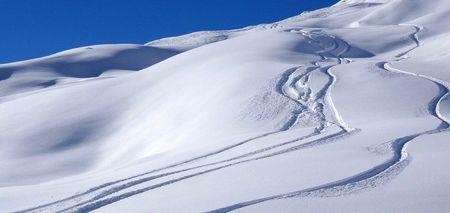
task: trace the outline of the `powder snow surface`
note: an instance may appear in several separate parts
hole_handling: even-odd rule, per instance
[[[0,65],[0,212],[226,212],[231,211],[256,212],[450,212],[450,173],[447,166],[450,161],[450,0],[343,0],[331,7],[309,12],[271,24],[263,24],[235,30],[199,32],[150,42],[144,45],[121,44],[99,45],[72,49],[42,58]]]

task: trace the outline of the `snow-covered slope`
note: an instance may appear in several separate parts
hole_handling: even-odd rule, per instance
[[[143,69],[174,55],[178,53],[177,50],[152,47],[142,45],[122,44],[115,44],[111,45],[98,45],[73,49],[65,51],[45,57],[21,62],[0,65],[0,80],[2,80],[0,87],[0,97],[6,96],[56,85],[62,83],[67,83],[72,80],[76,81],[83,79],[102,76],[101,77],[116,75],[121,72],[136,71]]]
[[[446,163],[450,161],[449,127],[450,119],[450,59],[450,3],[446,0],[344,0],[330,7],[310,12],[271,24],[263,24],[236,30],[199,32],[150,42],[145,45],[102,45],[79,48],[32,60],[0,65],[0,197],[1,212],[23,211],[28,212],[225,212],[229,211],[258,212],[444,212],[450,210],[450,172],[446,171]]]

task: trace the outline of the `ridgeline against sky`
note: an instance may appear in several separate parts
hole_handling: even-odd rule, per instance
[[[312,10],[328,6],[338,1],[336,0],[276,0],[216,0],[210,1],[158,0],[152,1],[138,0],[116,1],[99,0],[87,1],[65,1],[49,0],[44,3],[40,1],[18,0],[0,0],[0,38],[0,63],[4,63],[40,57],[64,50],[89,45],[111,43],[145,43],[152,40],[202,30],[233,29],[255,24],[274,22],[300,13],[306,10]]]

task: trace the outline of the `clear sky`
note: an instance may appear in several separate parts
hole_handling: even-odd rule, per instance
[[[165,37],[179,35],[201,30],[233,29],[255,24],[272,22],[296,15],[305,10],[313,10],[334,4],[338,0],[181,0],[0,0],[0,63],[4,63],[40,57],[71,48],[96,44],[115,43],[145,43],[149,41]]]

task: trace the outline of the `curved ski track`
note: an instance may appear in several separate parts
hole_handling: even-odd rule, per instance
[[[443,122],[437,128],[406,136],[391,141],[391,148],[393,151],[393,157],[381,164],[363,172],[350,177],[333,182],[310,188],[272,196],[235,204],[211,211],[216,213],[223,212],[227,212],[264,202],[272,200],[282,199],[295,197],[318,196],[338,196],[356,192],[369,188],[373,188],[385,183],[398,174],[406,167],[409,162],[407,147],[409,142],[422,135],[439,133],[444,131],[448,131],[450,126],[449,119],[442,115],[439,111],[439,105],[443,99],[449,96],[449,84],[444,81],[428,76],[411,73],[390,67],[388,62],[382,62],[380,67],[389,72],[394,72],[423,78],[437,84],[440,89],[439,93],[429,104],[430,113]],[[402,54],[396,56],[402,58],[395,61],[400,61],[407,57],[407,54],[422,45],[421,44],[417,34],[424,28],[417,25],[412,25],[416,31],[408,36],[415,42],[416,46]]]
[[[280,130],[267,133],[251,138],[207,154],[203,155],[161,168],[123,179],[109,182],[98,186],[93,187],[84,192],[57,201],[20,211],[18,212],[36,212],[49,210],[57,212],[88,212],[137,194],[161,187],[187,179],[239,164],[267,158],[332,142],[343,137],[348,136],[358,131],[349,131],[338,124],[342,131],[336,132],[308,142],[295,145],[295,143],[300,142],[321,134],[330,125],[323,113],[323,105],[330,102],[329,98],[325,101],[325,97],[330,97],[328,90],[329,90],[334,82],[334,76],[328,74],[330,81],[323,87],[321,94],[311,97],[311,90],[307,86],[310,73],[317,70],[328,73],[331,66],[323,67],[319,65],[319,61],[313,61],[314,66],[308,67],[306,73],[297,76],[293,76],[302,67],[299,66],[289,69],[283,73],[276,87],[276,91],[282,95],[298,104],[299,110],[293,111],[291,117]],[[296,125],[298,120],[304,113],[311,113],[316,115],[319,119],[319,126],[316,127],[316,131],[296,139],[252,151],[230,158],[200,165],[159,174],[155,174],[169,169],[181,166],[213,156],[253,141],[291,129]],[[201,167],[206,169],[189,174],[160,183],[115,195],[120,191],[161,178],[181,173],[200,169]],[[308,91],[301,96],[294,96],[286,91],[288,88],[293,90],[297,95],[301,93],[300,89],[304,89]],[[283,147],[293,144],[293,146],[266,154],[268,151]],[[336,42],[331,50],[325,50],[322,52],[327,53],[334,50],[339,47]],[[326,59],[322,54],[322,60]],[[337,109],[333,109],[337,115]],[[260,156],[257,154],[265,154]],[[207,167],[217,166],[213,168]]]
[[[60,212],[87,212],[138,194],[232,166],[240,164],[268,158],[295,151],[329,143],[350,135],[359,130],[351,128],[344,122],[334,104],[330,92],[336,81],[336,77],[332,72],[332,67],[351,62],[350,60],[340,57],[349,50],[351,46],[341,39],[323,34],[319,36],[327,36],[334,40],[334,46],[318,53],[323,60],[312,62],[313,66],[306,67],[306,72],[301,73],[302,66],[298,66],[285,71],[277,84],[276,89],[283,96],[297,103],[299,109],[292,112],[291,117],[280,130],[267,133],[254,137],[204,155],[127,178],[106,183],[92,188],[82,193],[50,203],[24,210],[19,212],[35,212],[49,210]],[[294,197],[317,196],[338,196],[377,186],[386,182],[402,171],[409,161],[407,150],[408,143],[419,136],[426,134],[433,134],[448,130],[449,126],[449,120],[439,112],[439,103],[449,95],[448,83],[428,76],[413,74],[390,67],[388,62],[383,62],[382,67],[388,71],[406,74],[424,78],[437,84],[442,91],[429,103],[431,114],[441,120],[442,124],[437,128],[395,139],[391,141],[392,157],[380,165],[350,177],[333,182],[309,188],[253,200],[232,205],[211,211],[212,212],[226,212],[267,201]],[[316,131],[297,139],[262,148],[233,157],[208,163],[158,174],[156,173],[161,172],[220,154],[229,150],[238,148],[242,145],[285,131],[291,130],[305,113],[315,114],[319,119],[320,125],[316,127]],[[329,77],[329,82],[314,95],[308,85],[310,74],[315,71],[321,71]],[[342,130],[308,142],[296,144],[322,134],[331,125],[338,125]],[[131,187],[138,186],[153,180],[177,174],[189,172],[193,172],[154,184],[140,187],[136,189]],[[422,27],[414,25],[416,32],[410,35],[415,42],[417,46],[398,56],[403,57],[421,45],[417,35]],[[333,65],[323,66],[319,64],[329,58],[334,58],[338,61]],[[332,111],[334,122],[327,119],[323,111],[325,107]],[[320,43],[312,38],[313,34],[318,36],[317,31],[306,32],[310,39]]]

